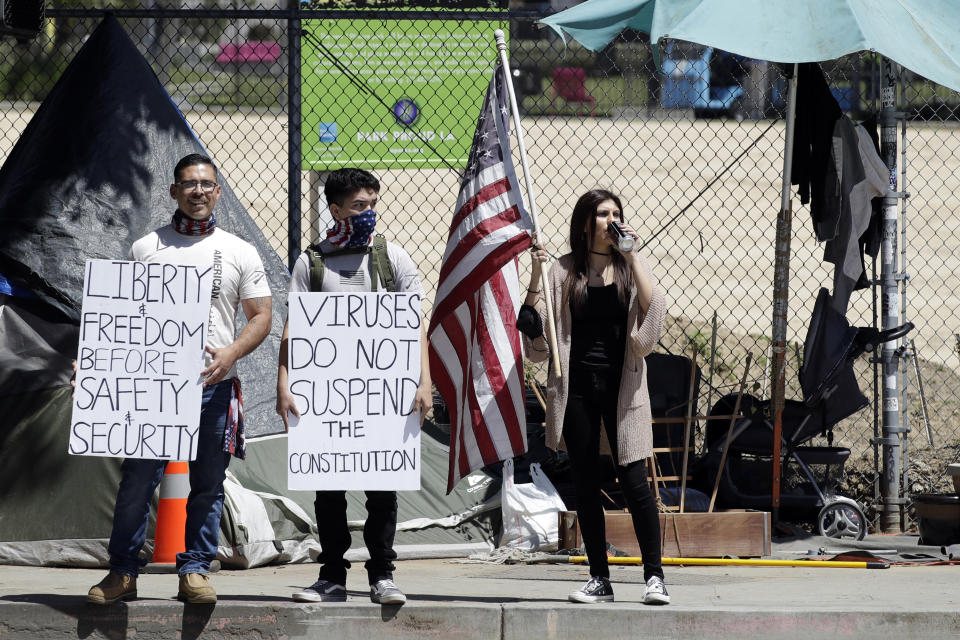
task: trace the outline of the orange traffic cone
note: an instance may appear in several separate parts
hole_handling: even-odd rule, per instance
[[[168,462],[161,482],[155,533],[155,544],[152,561],[155,564],[175,564],[177,553],[185,551],[186,505],[190,490],[188,462]]]

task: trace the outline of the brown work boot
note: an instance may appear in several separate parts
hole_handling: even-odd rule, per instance
[[[87,602],[99,605],[108,605],[120,601],[136,599],[137,595],[137,577],[111,571],[102,581],[90,588],[87,598]]]
[[[209,583],[208,575],[195,573],[191,573],[180,576],[179,590],[177,598],[182,601],[193,604],[211,604],[216,603],[217,599],[216,592]]]

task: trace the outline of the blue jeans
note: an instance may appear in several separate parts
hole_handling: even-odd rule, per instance
[[[224,496],[223,483],[231,455],[223,451],[223,437],[231,396],[232,380],[226,380],[203,390],[196,460],[189,462],[190,493],[188,497],[185,533],[185,552],[177,554],[177,566],[179,574],[197,573],[206,574],[217,552],[221,514]],[[113,527],[109,546],[111,571],[135,577],[148,561],[140,559],[139,552],[145,541],[151,500],[164,472],[167,460],[137,459],[127,458],[121,466],[122,475],[115,505]]]

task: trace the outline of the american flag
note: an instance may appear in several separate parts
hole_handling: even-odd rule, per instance
[[[527,449],[521,341],[515,324],[521,302],[517,256],[532,245],[533,223],[522,202],[519,186],[510,153],[508,93],[502,65],[497,65],[483,103],[443,257],[429,335],[430,370],[435,383],[449,410],[451,426],[448,494],[462,477],[485,465],[523,454]]]

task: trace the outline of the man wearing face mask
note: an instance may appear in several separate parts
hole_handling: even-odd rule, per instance
[[[405,250],[374,233],[380,183],[366,170],[346,168],[331,172],[325,184],[325,194],[334,222],[321,243],[312,246],[299,257],[291,276],[289,292],[354,292],[387,291],[418,293],[423,297],[423,290],[415,265]],[[293,594],[295,602],[342,602],[346,600],[346,575],[351,563],[343,558],[351,543],[346,514],[347,503],[344,491],[317,491],[315,504],[318,535],[322,548],[318,561],[322,564],[317,583]],[[367,514],[363,537],[371,558],[365,563],[372,602],[383,604],[403,604],[407,599],[393,581],[395,553],[393,546],[397,521],[397,497],[394,491],[365,491]],[[288,412],[299,417],[295,401],[289,390],[287,365],[288,325],[284,326],[279,357],[277,395],[277,411],[289,429]],[[432,406],[432,389],[424,322],[421,338],[421,375],[413,406],[420,416],[421,425],[425,414]]]

